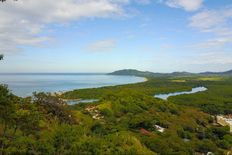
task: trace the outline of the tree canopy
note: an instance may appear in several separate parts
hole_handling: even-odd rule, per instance
[[[16,96],[4,85],[0,85],[0,155],[21,154],[41,154],[52,155],[56,154],[69,155],[83,154],[94,155],[106,155],[110,154],[119,155],[147,155],[175,155],[179,154],[183,155],[204,154],[211,152],[216,155],[227,154],[227,152],[232,151],[232,135],[228,126],[219,126],[212,115],[223,114],[231,114],[232,104],[232,77],[194,77],[149,77],[147,82],[126,85],[76,90],[59,95],[46,93],[34,93],[31,97],[21,98]],[[153,95],[156,94],[188,90],[201,85],[208,87],[207,91],[194,94],[182,95],[170,97],[167,101],[154,98]],[[64,98],[69,99],[99,99],[99,101],[92,103],[82,103],[74,105],[69,105],[65,103]],[[164,131],[159,131],[160,127]]]

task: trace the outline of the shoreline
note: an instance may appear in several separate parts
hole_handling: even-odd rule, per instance
[[[63,91],[51,92],[49,92],[53,95],[61,96],[66,93],[69,92],[77,90],[89,89],[102,88],[107,87],[122,86],[126,85],[133,84],[143,83],[148,81],[150,80],[146,77],[134,76],[132,77],[136,77],[143,78],[144,80],[144,81],[132,83],[122,84],[115,85],[105,86],[96,87],[84,88],[74,89],[66,91]],[[61,99],[66,101],[73,100],[80,100],[78,101],[82,100],[81,98],[77,99],[63,99],[63,98]],[[112,75],[115,76],[123,76],[125,75]],[[131,75],[127,75],[125,76],[130,76]]]
[[[144,79],[144,81],[132,83],[123,84],[115,85],[107,86],[97,87],[87,88],[75,89],[67,91],[61,92],[62,91],[57,92],[59,93],[58,95],[56,91],[54,94],[55,94],[59,96],[60,98],[63,94],[77,90],[90,89],[94,89],[107,87],[122,86],[128,85],[131,84],[136,84],[143,83],[148,81],[150,80],[146,77],[134,76],[135,77],[139,77]],[[66,102],[70,101],[74,101],[75,99],[75,101],[90,100],[96,100],[94,99],[85,99],[79,98],[69,99],[61,98],[62,100]],[[123,76],[121,75],[114,75],[117,76]],[[128,76],[130,76],[129,74]]]
[[[41,76],[33,75],[31,79],[31,75],[16,76],[16,77],[11,75],[3,76],[0,80],[2,84],[6,84],[13,94],[19,97],[28,97],[33,95],[33,91],[34,92],[40,93],[38,92],[51,93],[49,94],[60,96],[65,93],[70,91],[82,89],[99,88],[103,87],[114,86],[132,84],[143,82],[147,82],[147,78],[136,76],[129,76],[125,77],[121,76],[117,77],[116,75],[98,74],[97,73],[96,77],[91,74],[84,76],[83,75],[79,76],[76,74],[78,76],[70,75],[72,76],[64,75],[66,76],[55,75],[55,77],[49,75],[43,75]],[[24,78],[23,76],[29,76]]]

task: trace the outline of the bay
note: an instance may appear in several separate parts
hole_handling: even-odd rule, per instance
[[[15,94],[19,96],[24,97],[32,95],[33,92],[61,92],[68,91],[76,89],[90,88],[94,88],[106,86],[112,86],[126,84],[141,82],[145,81],[145,78],[132,76],[119,76],[103,74],[91,73],[15,73],[13,74],[0,74],[0,84],[7,84],[10,90]]]

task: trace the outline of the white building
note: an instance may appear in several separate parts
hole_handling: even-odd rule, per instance
[[[160,132],[163,133],[165,130],[166,129],[158,125],[154,125],[155,129]]]
[[[223,126],[229,126],[230,128],[230,132],[232,132],[232,116],[230,115],[227,116],[219,115],[215,118],[217,119],[217,123]]]

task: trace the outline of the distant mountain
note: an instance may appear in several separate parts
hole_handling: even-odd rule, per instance
[[[156,73],[145,71],[140,71],[133,69],[122,69],[124,70],[119,70],[108,74],[111,75],[125,75],[140,76],[154,76]]]
[[[232,75],[232,70],[231,70],[224,72],[224,74],[231,75]]]
[[[169,73],[166,75],[173,76],[189,76],[198,75],[196,73],[184,72],[172,72],[174,73]]]
[[[140,76],[146,77],[153,76],[160,76],[158,77],[163,76],[188,76],[197,75],[192,73],[186,72],[181,72],[165,73],[157,73],[146,71],[141,71],[134,69],[122,69],[124,70],[119,70],[108,74],[111,75],[125,75]]]
[[[124,70],[119,70],[108,74],[111,75],[125,75],[140,76],[145,77],[154,76],[158,77],[165,76],[177,76],[181,77],[188,76],[195,76],[199,75],[210,76],[232,76],[232,70],[227,71],[223,72],[206,72],[198,73],[182,72],[165,73],[157,73],[146,71],[141,71],[134,69],[122,69]]]
[[[201,75],[219,75],[228,76],[232,76],[232,70],[228,70],[230,71],[220,72],[203,72],[199,74]]]

